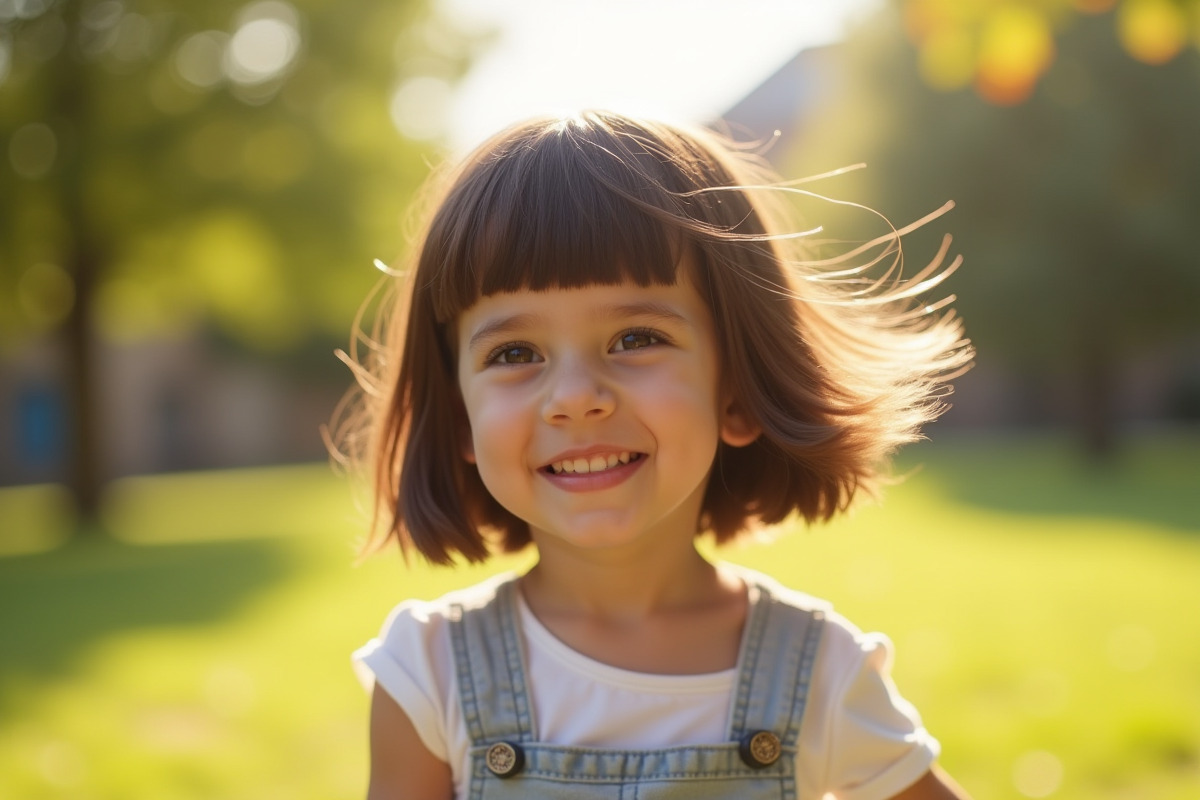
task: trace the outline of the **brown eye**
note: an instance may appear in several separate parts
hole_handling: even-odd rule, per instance
[[[659,343],[661,340],[653,334],[647,331],[630,331],[623,334],[617,341],[613,349],[619,351],[627,351],[640,349],[652,346]]]
[[[538,360],[536,355],[532,348],[522,345],[508,345],[494,351],[489,359],[489,363],[512,364],[525,364],[532,363]]]

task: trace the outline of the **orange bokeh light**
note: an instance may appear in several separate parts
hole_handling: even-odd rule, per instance
[[[1047,21],[1043,15],[1026,8],[1011,5],[999,8],[987,21],[983,29],[975,82],[976,90],[986,99],[996,104],[1010,105],[1022,102],[1030,96],[1038,80],[1053,61],[1055,51],[1053,38]]]

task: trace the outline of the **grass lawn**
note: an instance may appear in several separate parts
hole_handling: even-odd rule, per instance
[[[350,674],[349,652],[376,632],[389,607],[406,596],[428,597],[483,577],[483,570],[406,569],[394,555],[353,566],[353,547],[360,525],[346,485],[321,465],[126,480],[112,487],[106,521],[115,536],[65,539],[60,495],[47,486],[0,490],[0,798],[292,800],[362,797],[365,783],[366,696]],[[835,526],[726,550],[724,557],[771,573],[790,585],[831,599],[862,627],[886,631],[898,645],[897,682],[944,745],[943,762],[978,799],[1020,797],[1084,800],[1195,800],[1200,792],[1200,438],[1195,433],[1139,442],[1112,468],[1088,467],[1056,440],[950,439],[912,451],[903,466],[923,465],[879,507],[867,507]],[[511,568],[528,562],[517,558],[488,569]]]

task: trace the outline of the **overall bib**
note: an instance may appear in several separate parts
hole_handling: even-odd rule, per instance
[[[641,750],[572,747],[539,742],[527,683],[514,580],[499,584],[494,600],[476,608],[453,607],[450,627],[461,703],[471,742],[467,797],[471,800],[687,800],[796,800],[796,746],[823,622],[823,614],[784,603],[759,582],[751,583],[750,605],[740,651],[727,740],[723,743]]]

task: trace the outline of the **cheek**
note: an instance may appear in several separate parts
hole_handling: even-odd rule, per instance
[[[669,433],[702,449],[707,447],[707,441],[716,439],[719,427],[718,400],[714,377],[711,382],[706,374],[688,370],[676,375],[667,375],[642,392],[644,413],[655,419],[655,426],[665,434]]]
[[[512,457],[520,452],[517,447],[525,435],[524,430],[527,413],[517,399],[503,392],[491,391],[486,394],[486,401],[481,397],[467,394],[464,400],[469,428],[469,437],[473,444],[475,461],[483,471],[498,457]]]

